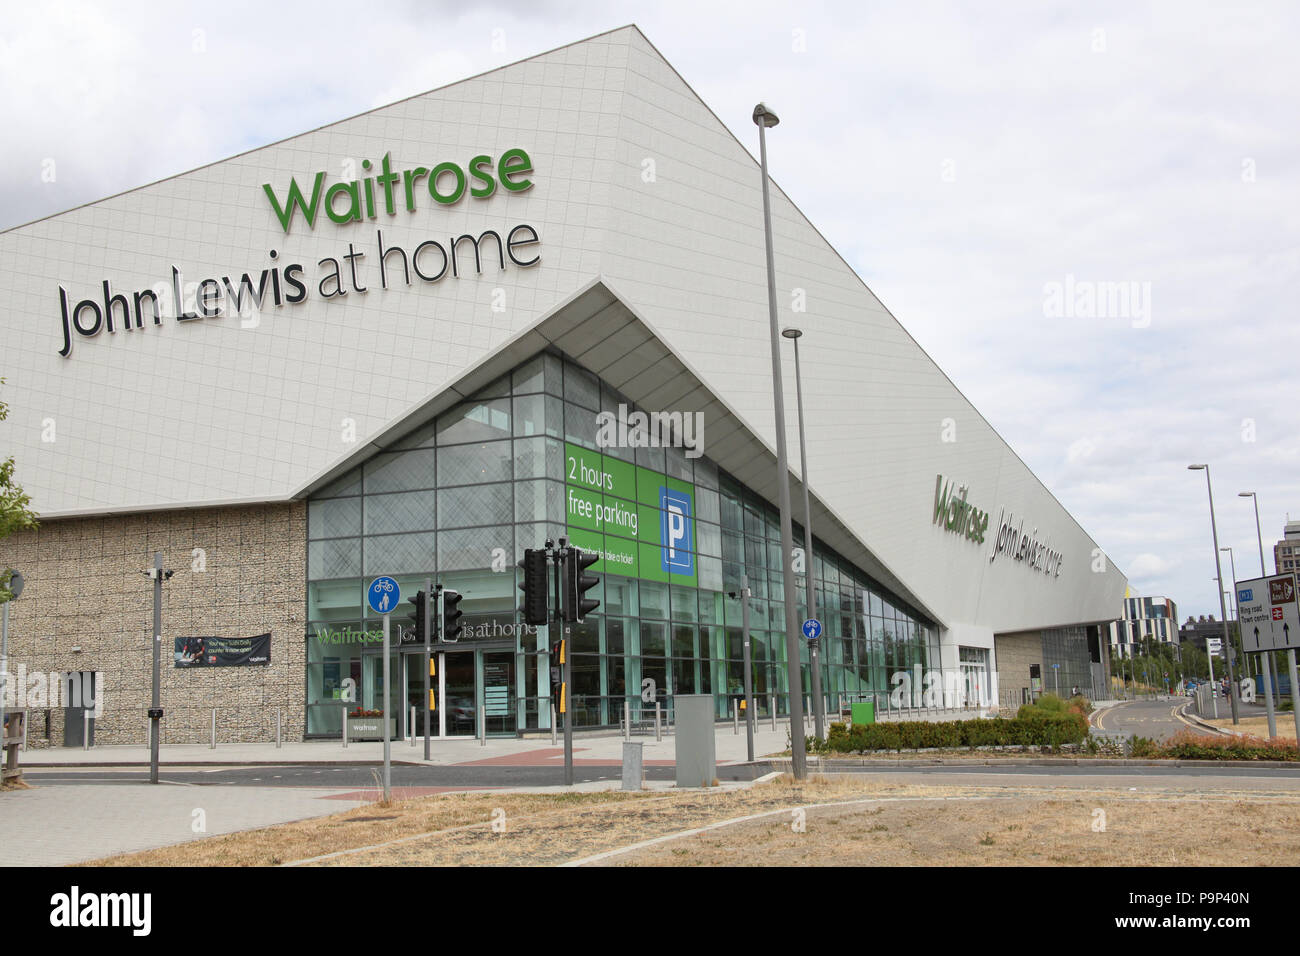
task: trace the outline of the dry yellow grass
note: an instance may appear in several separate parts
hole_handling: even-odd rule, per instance
[[[969,800],[938,800],[810,809],[801,822],[789,814],[702,833],[601,861],[605,865],[636,866],[869,866],[1117,866],[1288,865],[1300,848],[1300,831],[1289,824],[1300,804],[1295,798],[1281,798],[1281,802],[1114,792],[1067,795],[1039,794]],[[1187,835],[1214,832],[1216,845],[1234,847],[1227,856]]]
[[[1217,719],[1207,719],[1206,722],[1218,727],[1263,738],[1268,738],[1267,717],[1254,717],[1243,719],[1236,725],[1232,724],[1231,717]],[[1296,732],[1293,712],[1276,712],[1275,721],[1278,738],[1296,740]]]
[[[1300,835],[1289,823],[1300,809],[1300,794],[1273,791],[1204,796],[1171,790],[1083,789],[1044,785],[1041,790],[886,783],[859,778],[815,778],[799,786],[789,779],[745,789],[671,792],[539,794],[461,793],[424,798],[384,807],[375,804],[332,816],[117,857],[92,864],[168,866],[269,865],[313,860],[314,865],[553,865],[765,811],[774,815],[754,822],[731,825],[607,861],[612,864],[767,865],[889,864],[982,865],[1047,863],[1169,865],[1217,861],[1181,847],[1186,834],[1204,825],[1241,848],[1233,862],[1245,865],[1297,858]],[[1094,807],[1107,811],[1107,832],[1092,832]],[[793,809],[804,808],[807,832],[791,830]],[[837,802],[842,806],[819,809],[811,805]]]

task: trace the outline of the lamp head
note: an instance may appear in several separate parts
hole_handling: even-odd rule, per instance
[[[762,127],[770,128],[779,124],[779,117],[761,102],[755,106],[752,117],[755,124]]]
[[[1239,493],[1238,497],[1255,497],[1256,492],[1245,492]]]
[[[789,327],[782,330],[782,336],[789,339],[796,339],[802,336],[803,333],[799,328]]]
[[[1188,466],[1188,470],[1204,470],[1207,466],[1204,464],[1193,464]]]

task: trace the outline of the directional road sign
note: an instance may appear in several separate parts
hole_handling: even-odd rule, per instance
[[[1236,582],[1236,590],[1239,607],[1239,617],[1243,648],[1249,652],[1300,648],[1300,606],[1295,575],[1289,573]]]

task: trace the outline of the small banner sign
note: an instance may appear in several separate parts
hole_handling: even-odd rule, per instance
[[[269,664],[271,635],[267,633],[259,636],[230,638],[224,637],[175,637],[174,663],[177,668],[223,666],[256,666]]]

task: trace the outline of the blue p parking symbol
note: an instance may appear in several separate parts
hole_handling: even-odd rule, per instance
[[[692,538],[692,502],[690,493],[676,491],[660,486],[661,527],[661,568],[665,573],[689,575],[694,574],[694,558]]]

